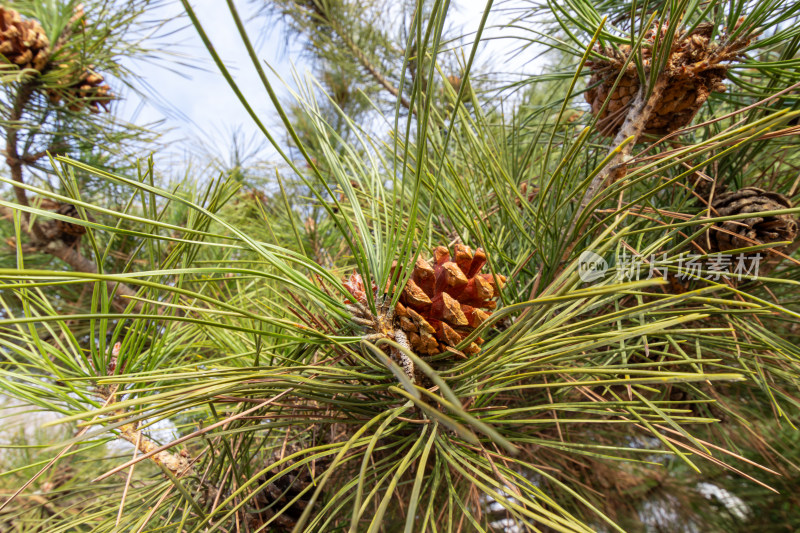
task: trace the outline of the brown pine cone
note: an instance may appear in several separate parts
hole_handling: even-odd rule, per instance
[[[65,244],[69,246],[79,242],[81,238],[86,232],[86,227],[81,225],[68,222],[62,220],[54,219],[43,225],[45,232],[49,239],[54,240],[60,240]],[[78,219],[80,216],[76,207],[71,204],[58,204],[58,208],[54,210],[58,214]],[[90,221],[93,218],[89,217]]]
[[[72,223],[66,222],[62,220],[57,220],[57,227],[61,234],[72,236],[78,238],[87,232],[84,226]],[[56,211],[58,214],[75,218],[79,218],[79,214],[77,208],[71,204],[62,204]]]
[[[34,69],[41,72],[47,65],[50,54],[50,42],[41,25],[36,20],[22,20],[19,13],[15,10],[10,8],[0,7],[0,52],[10,64],[16,65],[21,69]]]
[[[723,193],[713,201],[714,215],[723,217],[737,214],[752,213],[752,217],[719,223],[710,229],[710,239],[712,251],[719,252],[775,242],[793,241],[797,238],[799,228],[797,219],[790,214],[759,216],[761,212],[781,210],[793,207],[791,202],[783,195],[754,187],[748,187],[735,191]],[[773,249],[783,252],[787,246],[781,246]]]
[[[495,299],[507,281],[505,276],[480,273],[488,258],[481,248],[473,252],[469,247],[459,244],[454,248],[455,256],[451,257],[448,249],[441,246],[436,248],[431,263],[419,257],[410,278],[402,289],[400,300],[391,313],[382,308],[376,317],[367,308],[367,290],[376,295],[376,300],[380,300],[377,288],[373,283],[371,289],[367,289],[360,274],[354,272],[342,283],[359,305],[350,307],[354,321],[371,329],[370,335],[376,335],[402,342],[400,331],[406,336],[410,348],[419,355],[427,356],[446,352],[460,353],[455,348],[471,332],[489,318],[491,310],[496,308]],[[463,350],[470,354],[478,353],[483,340],[478,338]],[[391,293],[387,285],[386,294]]]
[[[279,511],[302,492],[317,481],[325,472],[330,464],[330,458],[326,457],[313,462],[314,475],[312,475],[312,464],[304,465],[293,470],[276,479],[269,484],[258,494],[252,500],[255,507],[254,521],[253,525],[259,527],[269,520],[275,518],[272,522],[270,531],[291,531],[297,523],[308,504],[315,490],[313,486],[283,512],[276,517]],[[292,460],[279,466],[268,472],[262,482],[294,464],[297,460]],[[300,448],[296,446],[291,446],[284,454],[289,455],[299,452]],[[280,458],[278,453],[272,458],[272,462],[277,462]]]
[[[457,95],[460,90],[463,83],[463,79],[462,76],[454,74],[454,75],[447,76],[446,80],[452,88]],[[464,89],[464,93],[462,96],[462,102],[467,102],[471,101],[473,95],[471,85],[468,80]]]
[[[434,260],[430,263],[419,257],[411,277],[404,288],[395,312],[396,321],[407,336],[412,349],[420,355],[434,355],[455,347],[473,330],[489,318],[489,312],[497,306],[495,300],[506,281],[505,276],[479,273],[486,262],[486,256],[481,248],[474,252],[467,246],[456,244],[452,258],[447,248],[439,246],[434,251]],[[479,338],[464,349],[471,354],[477,353],[483,340]]]
[[[115,98],[109,86],[105,84],[103,76],[93,71],[90,67],[81,74],[77,80],[62,87],[48,89],[47,93],[51,101],[57,104],[64,100],[69,110],[77,112],[87,106],[92,113],[99,113],[101,108],[108,113],[110,101]],[[60,68],[68,69],[69,64],[59,64]]]
[[[704,206],[708,205],[708,201],[718,197],[727,191],[727,185],[723,182],[719,180],[715,181],[708,180],[702,176],[698,175],[690,181],[692,188],[699,198],[696,204],[700,206]],[[714,198],[711,198],[712,190]]]
[[[725,90],[724,81],[728,68],[719,61],[732,59],[736,51],[732,49],[725,54],[718,54],[719,46],[709,41],[713,27],[709,24],[701,24],[692,33],[682,36],[676,35],[670,57],[663,75],[668,79],[667,85],[645,126],[644,132],[648,134],[665,135],[688,125],[712,92],[721,92]],[[616,134],[625,120],[630,105],[638,93],[640,85],[635,63],[631,60],[613,93],[610,93],[623,65],[630,54],[631,47],[623,44],[618,50],[597,48],[604,58],[587,63],[593,73],[589,82],[590,89],[585,93],[586,100],[591,106],[593,115],[597,116],[606,99],[610,99],[608,105],[598,119],[598,128],[603,135],[612,136]],[[655,27],[646,33],[642,48],[642,55],[645,72],[649,74],[655,37]],[[738,43],[740,49],[748,43]],[[662,35],[667,29],[663,26]]]

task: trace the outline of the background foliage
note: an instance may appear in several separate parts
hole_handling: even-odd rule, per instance
[[[276,129],[241,93],[235,72],[222,61],[188,1],[183,1],[188,19],[207,44],[209,54],[278,155],[279,162],[260,166],[236,157],[217,174],[165,184],[147,157],[125,165],[143,137],[137,128],[116,123],[112,113],[93,114],[45,99],[49,75],[4,69],[4,133],[33,153],[66,138],[64,148],[1,179],[5,183],[0,331],[2,392],[26,411],[55,413],[54,421],[12,439],[2,452],[0,529],[24,531],[742,531],[797,530],[798,432],[798,263],[791,245],[770,254],[758,279],[679,279],[681,253],[708,253],[712,224],[752,218],[752,213],[718,216],[698,182],[714,183],[714,192],[754,186],[797,199],[798,8],[794,2],[523,2],[503,31],[514,38],[519,55],[544,53],[549,65],[542,75],[506,83],[474,59],[490,13],[507,7],[490,3],[475,35],[452,35],[446,0],[402,3],[326,0],[260,2],[265,23],[280,19],[307,47],[316,78],[297,77],[295,100],[279,102],[274,89],[281,82],[257,57],[234,1],[226,1],[282,127]],[[488,271],[509,277],[491,319],[466,341],[483,336],[480,354],[420,357],[357,319],[363,312],[342,281],[357,272],[368,289],[364,307],[380,318],[398,302],[417,258],[457,242],[486,250]],[[710,22],[713,43],[748,42],[726,70],[725,92],[713,92],[689,127],[661,139],[635,127],[648,117],[633,99],[617,138],[605,136],[584,100],[593,69],[617,49],[638,81],[640,104],[658,95],[673,52],[669,44],[644,38],[651,28],[670,27],[662,35],[685,35]],[[149,2],[85,2],[86,30],[69,36],[69,46],[93,55],[78,62],[124,79],[120,57],[143,53],[133,28]],[[6,2],[54,35],[75,15],[75,2]],[[659,275],[617,279],[622,254],[659,257]],[[609,260],[609,274],[591,283],[581,281],[579,256],[588,249]],[[78,240],[34,230],[55,220],[67,223]],[[35,95],[15,119],[13,98],[28,83]],[[410,358],[419,372],[410,377],[390,355]],[[67,214],[41,207],[44,200],[76,208]],[[108,139],[103,145],[84,146],[100,130]],[[779,210],[795,218],[800,207]]]

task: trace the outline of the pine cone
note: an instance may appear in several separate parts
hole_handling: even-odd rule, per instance
[[[701,24],[692,33],[681,37],[676,34],[670,58],[663,73],[668,79],[667,85],[645,126],[644,133],[664,136],[689,124],[711,93],[724,91],[727,67],[720,64],[715,55],[719,47],[710,41],[713,27],[709,24]],[[635,64],[632,60],[612,94],[611,89],[630,53],[630,46],[624,45],[619,47],[619,53],[611,49],[596,49],[606,58],[588,63],[593,73],[588,85],[595,85],[586,92],[585,99],[591,106],[593,115],[597,116],[606,99],[610,98],[608,106],[598,118],[598,127],[602,134],[612,136],[618,132],[626,117],[629,106],[638,93],[640,84]],[[652,57],[652,48],[655,41],[655,32],[652,28],[646,33],[642,48],[642,54],[645,72],[649,74]],[[666,24],[661,30],[662,36],[666,31]],[[738,43],[743,47],[748,43]]]
[[[765,216],[758,216],[758,213],[792,208],[792,204],[786,197],[780,194],[753,187],[748,187],[740,190],[725,193],[717,197],[712,204],[716,216],[727,216],[746,213],[753,213],[754,217],[717,223],[710,231],[710,239],[712,251],[719,252],[762,244],[785,241],[794,241],[798,235],[798,222],[792,214]],[[774,248],[782,253],[786,246]]]
[[[486,256],[481,248],[474,252],[467,246],[456,244],[455,257],[451,257],[447,248],[439,246],[435,250],[432,264],[419,257],[411,277],[404,288],[398,305],[395,310],[395,318],[402,330],[406,332],[411,348],[420,355],[432,355],[444,352],[457,345],[474,329],[490,317],[484,309],[493,310],[496,306],[495,300],[506,281],[505,276],[479,273],[486,262]],[[479,338],[464,350],[471,354],[477,353],[483,340]]]
[[[15,9],[0,7],[0,52],[10,64],[16,65],[21,69],[34,69],[41,72],[46,66],[50,55],[50,42],[41,25],[36,20],[22,20],[19,13]]]
[[[257,510],[256,514],[257,518],[253,525],[260,528],[266,521],[275,517],[270,531],[291,531],[307,507],[315,489],[311,488],[276,518],[275,514],[322,476],[330,464],[330,458],[324,458],[314,461],[314,475],[312,475],[312,464],[304,465],[281,476],[268,485],[258,494],[252,500]],[[294,464],[296,461],[289,461],[270,471],[261,482]],[[293,454],[301,450],[294,445],[286,454]],[[277,454],[273,457],[273,462],[277,462],[280,458]]]
[[[48,222],[44,225],[45,232],[50,240],[60,240],[68,246],[77,243],[86,232],[85,226],[56,219]],[[58,214],[78,219],[80,216],[75,206],[71,204],[59,204],[55,212]]]
[[[522,182],[519,187],[519,191],[522,197],[529,203],[533,202],[540,192],[540,188],[536,186],[529,186],[529,182]],[[515,197],[513,202],[519,207],[523,206],[520,199]]]
[[[692,188],[699,198],[696,203],[696,205],[703,207],[708,205],[709,199],[713,200],[726,192],[727,192],[727,185],[720,180],[712,181],[708,180],[702,176],[697,175],[690,181]],[[712,190],[714,194],[714,198],[711,198]]]
[[[474,253],[469,247],[458,244],[455,248],[455,257],[451,258],[448,248],[440,246],[435,249],[432,263],[419,258],[392,314],[383,312],[376,317],[366,309],[367,299],[367,289],[360,274],[354,272],[343,284],[359,305],[351,308],[355,322],[372,328],[372,333],[393,338],[398,328],[406,334],[410,348],[422,356],[439,354],[447,351],[459,353],[455,348],[461,341],[490,316],[488,312],[496,308],[495,300],[506,281],[506,276],[479,273],[487,260],[484,250],[478,248]],[[465,353],[476,354],[484,340],[478,338],[466,348]],[[379,295],[374,282],[371,288],[372,294]]]
[[[103,76],[93,71],[90,67],[81,74],[77,80],[62,87],[48,89],[47,93],[51,101],[56,104],[64,100],[68,105],[69,110],[77,112],[87,106],[92,113],[99,113],[101,107],[104,111],[109,112],[109,101],[115,98],[109,86],[105,84]],[[69,68],[69,64],[61,63],[58,68]]]
[[[456,94],[461,90],[463,79],[461,75],[457,75],[453,75],[447,76],[446,80],[450,85]],[[468,80],[466,86],[464,89],[464,93],[462,96],[462,102],[469,102],[472,98],[472,90],[471,85]]]

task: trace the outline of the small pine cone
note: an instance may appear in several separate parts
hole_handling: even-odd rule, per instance
[[[419,258],[405,287],[395,311],[395,319],[402,330],[406,332],[411,348],[420,355],[434,355],[455,347],[473,330],[490,317],[488,311],[496,307],[495,299],[507,280],[502,275],[480,274],[487,257],[481,248],[473,252],[469,247],[457,244],[452,258],[447,248],[439,246],[435,249],[433,262],[428,262]],[[477,353],[483,340],[477,339],[464,349],[469,354]]]
[[[40,72],[47,66],[50,54],[50,42],[41,25],[36,20],[22,20],[19,13],[15,10],[10,8],[0,7],[0,52],[5,58],[7,62],[17,66],[21,69],[34,69]]]
[[[307,507],[316,487],[312,487],[293,503],[283,512],[276,516],[287,504],[307,488],[315,483],[324,473],[330,464],[330,458],[314,460],[312,476],[312,464],[303,465],[287,473],[271,482],[258,494],[252,500],[257,518],[255,524],[259,527],[272,518],[270,531],[291,531]],[[290,461],[272,469],[261,482],[275,475],[294,464],[297,461]],[[295,446],[291,446],[285,453],[289,456],[301,450]],[[272,458],[272,462],[276,462],[281,458],[277,454]]]
[[[529,186],[529,182],[524,182],[520,184],[519,189],[520,194],[523,198],[523,199],[529,203],[533,202],[539,193],[540,189],[536,186]],[[523,206],[520,199],[515,197],[513,202],[519,207]]]
[[[797,219],[790,214],[759,216],[761,212],[781,210],[793,207],[791,202],[783,195],[753,187],[749,187],[736,191],[726,192],[716,198],[712,204],[714,210],[713,214],[721,217],[752,212],[753,217],[728,221],[717,224],[711,229],[709,236],[713,252],[720,252],[762,244],[786,241],[792,242],[797,238],[799,228]],[[783,252],[787,247],[781,246],[773,249]]]
[[[653,135],[665,135],[688,125],[712,92],[721,92],[725,90],[724,80],[728,69],[713,59],[718,46],[710,42],[711,26],[703,23],[691,33],[675,39],[667,69],[661,74],[667,77],[667,85],[652,112],[645,126],[644,132]],[[640,89],[639,77],[633,62],[629,64],[612,94],[612,88],[621,71],[622,66],[630,55],[630,46],[619,46],[619,51],[597,48],[604,58],[590,62],[592,74],[585,97],[592,109],[592,113],[597,116],[605,101],[609,101],[606,108],[598,118],[598,129],[604,135],[611,136],[616,135],[625,120],[629,108]],[[652,48],[655,38],[655,27],[646,32],[642,50],[645,72],[649,74]],[[661,28],[662,37],[667,29]]]
[[[90,68],[81,73],[78,79],[64,86],[48,89],[47,94],[52,103],[59,104],[63,99],[70,111],[79,112],[86,106],[92,113],[99,113],[102,107],[103,111],[109,112],[109,104],[115,97],[108,85],[104,83],[104,77]],[[58,67],[65,69],[69,68],[69,64],[62,64]]]
[[[459,75],[451,75],[446,78],[448,84],[452,87],[453,91],[457,94],[461,89],[463,82],[463,78]],[[462,101],[467,102],[471,100],[473,95],[471,85],[468,80],[464,89],[464,93],[462,96]]]
[[[68,222],[56,219],[48,223],[48,232],[51,239],[56,240],[60,240],[67,245],[71,245],[77,243],[86,232],[86,227],[81,225]],[[77,208],[71,204],[60,204],[55,211],[57,214],[75,218],[80,218]]]

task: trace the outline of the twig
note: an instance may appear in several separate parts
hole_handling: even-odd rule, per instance
[[[6,160],[11,172],[12,181],[23,184],[23,162],[18,153],[18,127],[26,106],[33,94],[34,87],[31,81],[22,84],[16,94],[9,118],[9,124],[6,128]],[[17,201],[20,205],[26,207],[30,206],[24,188],[14,186]],[[38,224],[34,224],[30,229],[31,233],[39,240],[44,240],[45,236]],[[27,224],[31,215],[23,211],[23,219]]]
[[[415,374],[415,366],[413,362],[402,350],[392,347],[391,350],[396,357],[400,360],[404,371],[407,376],[412,383],[416,383]],[[410,351],[411,349],[407,337],[402,329],[398,328],[394,330],[395,341],[402,347]]]
[[[136,423],[129,423],[120,428],[120,437],[132,444],[143,454],[147,454],[153,452],[150,456],[156,463],[162,465],[172,473],[177,476],[186,474],[190,469],[190,462],[187,456],[181,453],[177,453],[173,454],[162,449],[155,443],[149,439],[143,436],[142,431],[138,428]],[[132,468],[138,462],[134,454],[134,458],[129,462]]]
[[[655,82],[649,97],[645,100],[647,88],[641,85],[622,126],[612,143],[614,147],[609,153],[612,157],[605,166],[594,178],[585,192],[578,211],[572,221],[567,235],[572,235],[578,220],[580,216],[599,193],[601,187],[610,185],[624,178],[628,169],[627,164],[631,159],[631,154],[635,145],[642,134],[651,114],[658,103],[667,84],[667,77],[661,74]],[[573,239],[562,254],[562,262],[566,262],[580,239]],[[588,219],[576,234],[583,235]],[[632,138],[628,143],[620,147],[628,138]]]
[[[403,106],[413,112],[410,102],[406,98],[400,94],[399,89],[392,84],[371,62],[364,53],[341,27],[339,24],[332,20],[327,20],[331,27],[341,39],[356,59],[370,74],[380,85],[398,99]]]
[[[162,446],[153,448],[143,454],[134,460],[129,461],[122,465],[118,466],[95,478],[92,482],[99,482],[118,472],[127,468],[131,465],[147,458],[152,457],[176,445],[199,436],[238,419],[242,418],[255,411],[268,405],[281,397],[294,391],[294,386],[268,399],[249,409],[203,428],[192,433],[179,438],[172,442]]]
[[[159,446],[143,435],[142,431],[138,427],[138,421],[121,425],[119,437],[131,443],[137,450],[146,455],[149,453],[157,464],[162,465],[177,477],[186,473],[192,468],[187,456],[182,453],[174,454],[157,449]],[[97,392],[105,401],[104,406],[113,405],[116,401],[119,384],[112,387],[101,387]],[[120,351],[121,343],[117,341],[112,350],[112,359],[106,371],[107,375],[113,375],[116,364]],[[129,463],[132,469],[137,462],[135,452],[133,458]],[[125,410],[116,411],[116,415],[125,415]]]
[[[44,150],[30,154],[21,155],[21,161],[28,165],[32,165],[49,155],[56,155],[65,153],[68,146],[64,143],[56,143]]]

